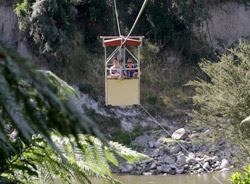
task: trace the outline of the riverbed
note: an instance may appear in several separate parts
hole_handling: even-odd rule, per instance
[[[167,176],[160,175],[148,176],[128,175],[113,175],[113,177],[120,181],[124,184],[220,184],[215,178],[219,179],[222,184],[230,184],[229,180],[228,179],[232,173],[228,172],[224,173],[215,172],[213,173],[199,174],[187,175],[183,174],[179,175],[165,175]],[[94,179],[92,184],[108,184],[104,182],[96,179]]]

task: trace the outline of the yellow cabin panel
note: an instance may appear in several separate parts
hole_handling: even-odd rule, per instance
[[[134,79],[114,79],[108,78],[106,84],[106,105],[119,106],[124,106],[131,105],[140,104],[140,97],[139,80],[138,78]]]

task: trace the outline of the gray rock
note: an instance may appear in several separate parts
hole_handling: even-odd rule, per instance
[[[156,141],[154,145],[157,149],[158,148],[161,146],[161,143],[157,141],[157,143]]]
[[[219,171],[221,172],[226,172],[231,171],[227,168],[224,168]]]
[[[215,156],[211,158],[212,163],[217,163],[215,162],[219,161],[219,157],[217,156]]]
[[[184,173],[184,167],[180,167],[182,168],[177,168],[176,171],[177,174],[181,174]]]
[[[141,164],[147,164],[153,161],[152,159],[145,159],[141,161]]]
[[[155,141],[149,141],[148,143],[150,148],[154,148],[155,144]]]
[[[209,162],[205,162],[203,165],[203,169],[205,169],[209,170],[210,168]]]
[[[194,170],[198,170],[200,167],[199,163],[198,165],[197,163],[193,168]]]
[[[184,128],[181,128],[177,130],[172,134],[172,139],[178,140],[182,140],[186,138],[187,138],[187,133]]]
[[[186,159],[184,155],[183,154],[179,154],[178,156],[177,154],[177,159],[176,163],[181,166],[182,166],[186,163]]]
[[[126,162],[120,164],[119,169],[122,171],[120,172],[126,173],[130,172],[134,169],[133,165],[130,164]]]
[[[171,148],[170,147],[169,153],[172,154],[177,153],[181,151],[181,148],[178,144],[176,145]]]
[[[204,162],[208,162],[212,161],[212,158],[210,157],[206,157],[204,160]]]
[[[155,169],[156,167],[156,163],[154,163],[156,162],[152,163],[149,169]]]
[[[186,163],[190,164],[194,164],[197,163],[196,159],[194,158],[187,158],[186,161]]]
[[[227,159],[223,159],[221,165],[220,164],[220,169],[226,168],[229,167],[229,161]]]
[[[153,174],[150,172],[146,172],[142,174],[145,176],[151,176]]]
[[[159,156],[159,150],[157,149],[155,150],[154,151],[151,155],[151,157],[155,157]]]
[[[175,161],[172,157],[168,156],[165,157],[165,161],[167,164],[171,164],[175,163]]]
[[[201,167],[198,171],[198,173],[203,173],[204,171]]]

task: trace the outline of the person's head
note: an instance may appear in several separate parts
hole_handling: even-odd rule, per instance
[[[116,56],[113,60],[113,63],[114,65],[118,65],[118,60]]]
[[[129,68],[133,67],[132,66],[132,59],[130,57],[127,62]]]

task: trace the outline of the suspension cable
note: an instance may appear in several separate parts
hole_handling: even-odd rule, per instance
[[[115,11],[117,24],[119,35],[120,37],[121,35],[120,26],[119,25],[118,14],[116,6],[116,0],[114,0]]]
[[[140,17],[148,1],[149,0],[144,0],[144,2],[141,8],[135,21],[129,33],[126,37],[122,44],[124,44],[132,32]]]
[[[147,113],[154,122],[158,125],[171,137],[171,135],[158,121],[147,111],[145,107],[140,104],[139,104],[142,109]],[[188,154],[190,154],[190,152],[180,143],[182,142],[177,141],[178,145]],[[202,166],[201,162],[199,161],[195,158],[194,158],[197,163],[204,169],[209,173],[211,173],[207,168]],[[224,184],[215,176],[212,177],[220,184]]]
[[[161,125],[162,124],[158,122],[147,110],[143,105],[139,104],[139,105],[149,116],[153,121],[154,122],[164,130],[167,134],[168,135],[171,137],[171,134]],[[185,148],[181,142],[177,141],[177,144],[188,154],[192,153],[190,152]],[[199,160],[197,160],[194,156],[193,160],[194,158],[196,162],[205,170],[209,173],[212,173],[205,167],[203,167],[203,166]],[[212,177],[220,184],[224,184],[215,176]],[[132,93],[130,90],[128,90],[130,94],[134,99],[135,101],[136,99],[136,98]],[[129,89],[128,85],[125,83],[123,83],[127,86],[125,87]]]

